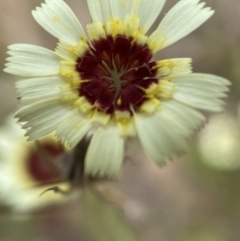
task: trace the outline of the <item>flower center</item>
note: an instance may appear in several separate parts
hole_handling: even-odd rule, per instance
[[[110,114],[114,114],[117,111],[127,111],[131,113],[139,108],[143,102],[147,100],[146,94],[145,90],[158,81],[157,75],[156,62],[150,62],[152,58],[152,54],[147,44],[142,45],[135,42],[133,38],[122,35],[117,35],[114,37],[110,36],[92,41],[91,45],[82,56],[77,59],[75,68],[78,73],[81,80],[87,80],[80,84],[78,90],[79,96],[83,96],[100,111]]]
[[[46,159],[46,158],[50,158],[52,162],[56,161],[56,158],[63,154],[64,150],[62,146],[61,145],[57,146],[54,145],[50,143],[41,143],[40,149],[38,148],[29,150],[28,156],[26,160],[27,164],[27,170],[33,179],[39,182],[56,181],[59,177],[57,172],[51,168]]]

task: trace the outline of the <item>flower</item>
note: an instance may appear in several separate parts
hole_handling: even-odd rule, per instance
[[[10,207],[13,210],[19,212],[24,212],[31,211],[45,207],[52,204],[62,203],[68,200],[71,196],[59,194],[52,192],[44,192],[55,185],[50,182],[59,182],[58,185],[61,190],[68,191],[71,187],[71,183],[67,182],[60,182],[61,178],[58,174],[44,159],[43,149],[49,157],[56,158],[64,153],[63,147],[51,134],[42,139],[38,144],[38,149],[34,142],[27,142],[23,136],[24,132],[11,116],[6,119],[4,125],[0,127],[0,204]]]
[[[198,0],[180,0],[165,16],[155,31],[149,35],[147,33],[163,7],[165,0],[88,0],[88,5],[93,22],[87,25],[87,35],[72,11],[63,0],[47,0],[42,5],[32,12],[35,19],[43,28],[59,40],[54,52],[41,47],[27,44],[16,44],[9,46],[9,56],[5,71],[26,78],[17,82],[16,86],[20,96],[20,104],[25,106],[16,115],[20,122],[27,131],[28,140],[35,140],[53,132],[64,143],[72,149],[91,129],[95,130],[85,158],[85,175],[116,177],[120,171],[124,150],[124,139],[138,136],[144,149],[151,159],[159,165],[163,165],[167,159],[182,152],[185,147],[185,140],[206,121],[200,110],[217,112],[223,110],[224,103],[220,98],[225,97],[228,90],[229,81],[220,77],[208,74],[192,73],[191,58],[179,58],[156,61],[152,59],[154,54],[184,37],[196,29],[212,15],[213,11]]]

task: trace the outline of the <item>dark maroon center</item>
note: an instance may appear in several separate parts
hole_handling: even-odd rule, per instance
[[[57,161],[57,157],[59,157],[64,151],[63,147],[61,145],[57,146],[54,145],[50,143],[46,143],[42,144],[38,144],[42,146],[34,148],[30,150],[27,160],[27,168],[30,174],[36,181],[43,182],[49,182],[58,180],[59,176],[59,175],[55,169],[51,166],[49,162],[51,161],[53,163]],[[47,158],[48,160],[45,159]]]
[[[132,114],[132,108],[137,109],[146,99],[144,89],[148,88],[152,83],[159,81],[156,77],[157,70],[153,67],[157,64],[154,62],[150,62],[152,58],[152,54],[151,51],[147,45],[140,45],[135,43],[132,38],[119,35],[114,38],[110,36],[105,39],[102,39],[92,42],[89,50],[81,57],[77,59],[76,69],[79,73],[81,80],[89,80],[85,83],[82,83],[79,89],[79,96],[85,96],[90,103],[98,107],[99,110],[111,114],[118,110],[123,111],[128,111]]]

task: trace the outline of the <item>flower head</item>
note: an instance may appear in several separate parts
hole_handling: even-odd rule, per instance
[[[56,161],[64,152],[63,146],[51,135],[46,136],[36,145],[32,142],[27,142],[23,135],[24,135],[24,131],[20,129],[19,125],[15,123],[13,116],[6,118],[4,125],[0,127],[0,205],[5,205],[16,211],[21,212],[30,211],[41,208],[56,203],[62,203],[70,199],[66,195],[56,194],[53,192],[45,192],[47,190],[53,187],[54,183],[59,183],[60,189],[68,191],[71,187],[71,183],[67,182],[61,182],[61,176],[49,164],[46,160],[46,156]],[[45,195],[39,195],[44,192]]]
[[[68,146],[73,147],[94,127],[96,130],[90,143],[86,157],[86,174],[114,177],[118,174],[122,162],[124,149],[124,139],[138,136],[147,154],[159,165],[164,164],[166,159],[175,154],[181,153],[184,148],[184,140],[205,122],[205,118],[199,110],[216,111],[221,111],[224,103],[220,98],[225,96],[229,82],[223,78],[208,74],[192,73],[191,58],[179,58],[155,61],[152,58],[155,53],[184,37],[194,30],[207,20],[214,12],[209,8],[204,8],[205,3],[199,3],[199,0],[180,0],[165,16],[155,31],[149,35],[147,33],[163,7],[165,0],[88,0],[88,5],[93,22],[87,25],[87,35],[71,10],[63,0],[47,0],[33,12],[33,17],[43,28],[59,40],[55,51],[51,51],[44,48],[27,44],[16,44],[9,46],[9,55],[6,72],[22,76],[26,78],[17,82],[16,86],[20,95],[20,104],[25,106],[15,115],[27,130],[28,140],[34,140],[54,131],[56,136]]]

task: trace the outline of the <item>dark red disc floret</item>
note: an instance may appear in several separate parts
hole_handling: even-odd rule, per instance
[[[154,62],[150,62],[152,58],[152,53],[147,45],[140,45],[134,42],[133,38],[120,35],[113,37],[109,36],[106,38],[94,41],[89,46],[89,50],[82,56],[77,59],[76,70],[82,80],[88,80],[87,82],[81,84],[78,90],[80,96],[85,96],[87,100],[101,111],[111,114],[118,110],[123,111],[128,111],[132,113],[131,108],[138,109],[146,99],[144,89],[148,88],[153,83],[159,81],[156,77],[157,71],[154,67],[157,64]]]
[[[39,144],[39,147],[34,148],[30,150],[26,160],[26,164],[27,170],[33,179],[41,183],[42,183],[52,182],[57,180],[60,178],[58,173],[52,167],[49,163],[49,161],[53,162],[57,162],[57,158],[64,153],[64,150],[62,145],[56,146],[51,143],[46,143],[42,144]],[[56,163],[56,165],[58,164],[60,163]],[[48,160],[45,159],[48,158]]]

